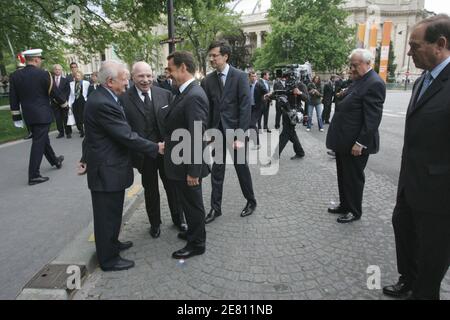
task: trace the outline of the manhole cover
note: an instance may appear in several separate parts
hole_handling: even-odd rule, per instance
[[[40,271],[28,282],[24,288],[45,289],[67,289],[67,280],[69,276],[73,275],[73,273],[67,273],[68,267],[73,267],[76,265],[67,265],[53,264],[49,264]],[[77,265],[80,269],[80,280],[84,277],[86,273],[86,266]]]

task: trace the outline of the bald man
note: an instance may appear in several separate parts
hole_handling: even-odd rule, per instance
[[[133,65],[131,75],[134,83],[120,99],[125,111],[128,122],[133,130],[142,137],[156,143],[162,142],[165,134],[165,129],[163,120],[166,113],[169,109],[169,105],[172,99],[172,93],[164,89],[153,85],[153,73],[150,65],[144,62],[138,62]],[[142,176],[142,184],[144,188],[146,208],[150,224],[150,236],[157,239],[160,235],[161,216],[158,171],[166,192],[173,223],[178,227],[180,231],[187,231],[187,226],[184,219],[183,211],[177,197],[176,190],[167,178],[164,169],[163,157],[159,156],[155,159],[138,152],[132,152],[132,159],[133,166],[138,169]]]

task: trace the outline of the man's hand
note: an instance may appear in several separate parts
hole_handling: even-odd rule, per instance
[[[245,144],[242,142],[237,140],[233,142],[233,149],[236,150],[240,149],[245,147]]]
[[[159,154],[164,155],[165,149],[165,144],[164,142],[160,142],[159,144],[158,142],[159,151],[158,149]]]
[[[272,94],[270,93],[264,95],[264,100],[269,100],[270,99]]]
[[[293,91],[293,94],[296,95],[302,95],[302,92],[297,88],[296,87]]]
[[[200,180],[201,179],[192,177],[189,175],[187,175],[187,182],[188,186],[192,187],[200,185]]]
[[[352,155],[356,157],[356,156],[360,156],[362,155],[363,147],[358,145],[359,144],[355,144],[352,149]]]
[[[17,121],[14,121],[14,126],[17,128],[23,128],[24,126],[23,121],[21,120]]]
[[[78,162],[77,167],[77,173],[78,175],[82,175],[86,174],[87,170],[87,164],[82,162]]]

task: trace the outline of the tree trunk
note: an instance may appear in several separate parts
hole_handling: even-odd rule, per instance
[[[2,76],[6,75],[6,68],[5,66],[3,53],[1,49],[0,50],[0,75]]]

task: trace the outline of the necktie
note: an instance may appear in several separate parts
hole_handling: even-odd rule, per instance
[[[224,74],[220,72],[219,74],[218,72],[218,75],[221,81],[223,88],[225,85],[225,74]]]
[[[433,77],[430,72],[427,72],[419,95],[418,100],[420,99],[429,87],[433,80]]]
[[[148,92],[143,92],[142,94],[144,97],[144,103],[146,106],[150,106],[151,100],[149,96]]]

